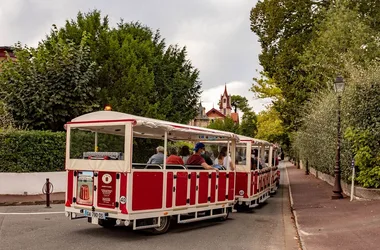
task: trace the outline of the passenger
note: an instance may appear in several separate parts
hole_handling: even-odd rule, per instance
[[[170,156],[167,158],[166,162],[167,164],[171,164],[184,165],[184,160],[183,162],[182,158],[177,155],[177,150],[175,148],[171,148],[170,152]]]
[[[187,162],[187,161],[190,156],[190,151],[188,146],[183,146],[181,149],[179,154],[183,161],[183,162]]]
[[[208,165],[212,166],[213,164],[213,162],[210,156],[210,153],[206,151],[205,152],[205,153],[201,155],[205,160]]]
[[[198,142],[195,147],[194,150],[194,154],[189,157],[186,163],[188,165],[201,165],[204,169],[209,170],[214,170],[219,171],[215,168],[214,168],[206,163],[205,159],[200,155],[205,152],[205,146],[203,143],[199,142]]]
[[[253,149],[251,152],[251,170],[256,170],[257,168],[257,163],[258,151],[257,149]]]
[[[224,164],[224,160],[225,156],[226,156],[224,152],[220,152],[217,158],[215,159],[214,164],[214,168],[216,168],[222,170],[226,170],[223,164]]]
[[[157,153],[151,156],[147,163],[148,164],[163,164],[164,160],[164,147],[160,146],[159,145],[156,149]]]
[[[226,156],[224,159],[224,163],[223,165],[226,169],[227,170],[231,170],[233,171],[234,169],[231,158],[228,153],[227,151],[227,147],[223,147],[221,150],[222,153],[223,151]]]

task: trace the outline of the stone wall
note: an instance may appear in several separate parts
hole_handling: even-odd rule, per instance
[[[380,200],[380,189],[370,189],[357,186],[355,186],[354,189],[354,198],[359,199]],[[334,177],[316,170],[315,168],[309,167],[310,174],[312,174],[318,178],[326,182],[332,186],[334,186],[335,179]],[[345,195],[350,196],[351,194],[351,184],[348,184],[343,181],[341,181],[341,186],[343,191]],[[300,164],[300,168],[304,170],[306,169],[301,160]]]

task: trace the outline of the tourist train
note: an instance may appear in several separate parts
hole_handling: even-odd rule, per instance
[[[129,226],[135,230],[146,229],[155,234],[166,233],[172,222],[183,223],[212,219],[226,220],[230,213],[254,208],[275,193],[279,185],[280,173],[278,166],[278,148],[272,143],[227,132],[148,118],[112,111],[98,111],[79,116],[66,124],[66,153],[65,166],[67,173],[67,185],[65,207],[66,216],[70,219],[87,218],[88,222],[105,227],[112,227],[116,225]],[[217,168],[208,164],[189,164],[189,160],[181,164],[167,163],[168,149],[176,142],[196,144],[196,154],[209,148],[217,154],[223,146],[227,148],[226,154],[220,154],[218,159],[227,159],[228,165]],[[163,147],[163,163],[145,162],[151,155],[152,148],[147,147],[159,141]],[[197,155],[193,155],[194,163],[201,158]]]

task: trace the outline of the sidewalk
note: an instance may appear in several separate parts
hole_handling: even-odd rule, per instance
[[[380,243],[380,201],[354,201],[350,202],[349,197],[339,200],[331,200],[332,186],[323,181],[316,178],[312,175],[305,175],[305,171],[298,169],[288,162],[287,169],[290,183],[291,199],[292,207],[296,218],[298,230],[304,250],[324,249],[328,250],[337,249],[351,250],[368,249],[379,249]]]
[[[35,205],[46,204],[46,195],[0,195],[0,206],[6,206],[25,205]],[[66,193],[63,192],[59,193],[54,193],[50,195],[50,203],[53,204],[63,204],[65,201],[65,194]]]

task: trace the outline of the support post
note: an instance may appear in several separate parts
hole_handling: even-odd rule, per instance
[[[45,183],[46,187],[46,208],[51,208],[50,205],[50,185],[49,178],[46,178],[46,185]]]
[[[334,183],[332,199],[339,199],[343,198],[341,184],[340,182],[341,178],[340,159],[340,154],[341,134],[341,122],[340,111],[341,101],[341,97],[342,96],[338,95],[338,107],[337,114],[338,118],[337,129],[337,140],[336,159],[336,164],[334,169],[335,177],[335,183]]]
[[[354,197],[354,192],[355,176],[355,164],[353,159],[352,162],[352,179],[351,190],[350,197],[350,201],[353,201]]]

